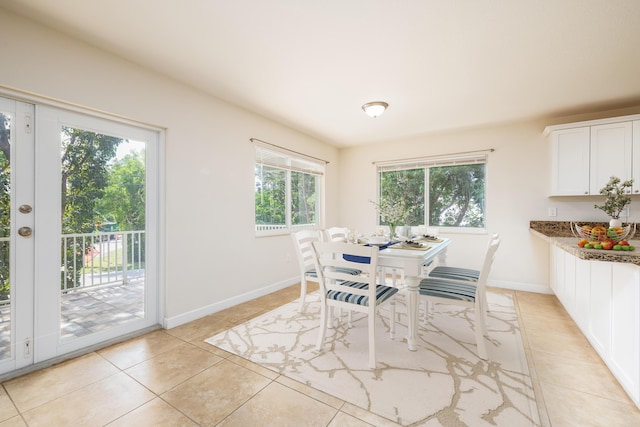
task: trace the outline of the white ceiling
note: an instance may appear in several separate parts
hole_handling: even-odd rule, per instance
[[[640,0],[631,0],[255,0],[0,0],[0,5],[215,96],[339,146],[370,143],[452,129],[640,105]],[[379,100],[391,104],[383,116],[372,120],[360,110],[362,103]]]

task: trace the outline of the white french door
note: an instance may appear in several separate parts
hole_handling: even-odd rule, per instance
[[[0,97],[0,275],[0,373],[7,372],[33,363],[33,359],[34,275],[35,269],[34,258],[35,248],[34,239],[28,236],[34,225],[33,205],[35,184],[35,159],[34,105]],[[18,231],[26,236],[18,238]]]
[[[0,374],[98,344],[159,323],[158,297],[159,181],[159,132],[153,130],[49,106],[33,105],[0,97],[0,112],[5,121],[0,158],[1,209],[0,253]]]

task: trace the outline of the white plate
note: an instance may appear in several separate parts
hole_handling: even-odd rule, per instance
[[[367,238],[367,242],[370,244],[375,245],[383,245],[389,243],[389,241],[385,238],[381,236],[372,236]]]

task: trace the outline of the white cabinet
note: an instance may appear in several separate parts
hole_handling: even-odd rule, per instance
[[[632,159],[633,157],[632,165],[635,165],[632,169],[632,177],[634,181],[632,189],[633,194],[640,194],[640,127],[640,120],[634,120],[632,124]]]
[[[590,128],[591,137],[590,142],[590,166],[589,170],[590,174],[590,194],[595,195],[599,194],[599,190],[608,182],[611,176],[615,176],[624,181],[632,178],[632,121],[615,123],[592,126]],[[636,164],[635,167],[640,169],[640,164]]]
[[[598,353],[605,359],[609,356],[611,325],[611,297],[612,275],[612,263],[594,261],[591,265],[589,316],[587,337]]]
[[[576,257],[565,251],[562,251],[564,256],[564,276],[563,297],[565,301],[565,307],[568,313],[573,317],[575,316],[575,307],[576,297],[575,293],[576,289]]]
[[[640,407],[640,267],[633,264],[587,260],[580,259],[552,243],[550,252],[553,267],[550,271],[552,289],[585,336],[638,407]]]
[[[558,298],[562,300],[561,295],[564,294],[562,286],[563,286],[564,272],[564,255],[565,251],[554,245],[551,245],[550,256],[550,284],[551,288]]]
[[[576,274],[575,297],[575,315],[571,315],[576,323],[581,330],[587,330],[589,318],[589,306],[591,297],[590,282],[591,273],[590,270],[590,261],[580,259],[576,258]]]
[[[581,127],[555,131],[552,133],[553,145],[552,178],[552,195],[585,195],[589,194],[590,142],[590,127]]]
[[[545,135],[551,135],[552,143],[552,181],[551,196],[599,195],[600,188],[605,186],[611,176],[615,176],[624,180],[634,178],[635,185],[632,192],[640,194],[640,115],[552,126],[545,128]]]
[[[615,264],[613,269],[611,301],[611,339],[609,356],[610,360],[610,367],[615,376],[637,401],[640,394],[640,347],[640,303],[640,269],[634,265],[624,264]]]

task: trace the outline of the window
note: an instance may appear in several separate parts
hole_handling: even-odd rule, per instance
[[[272,235],[304,228],[319,227],[320,221],[320,200],[322,178],[324,171],[324,164],[312,161],[302,156],[296,156],[289,153],[256,145],[255,178],[255,225],[257,235]]]
[[[380,224],[387,225],[391,223],[414,226],[425,224],[430,226],[475,229],[485,227],[486,155],[481,155],[468,156],[429,158],[398,162],[382,163],[377,164],[379,181],[379,205],[400,207],[395,210],[400,218],[379,217]]]

